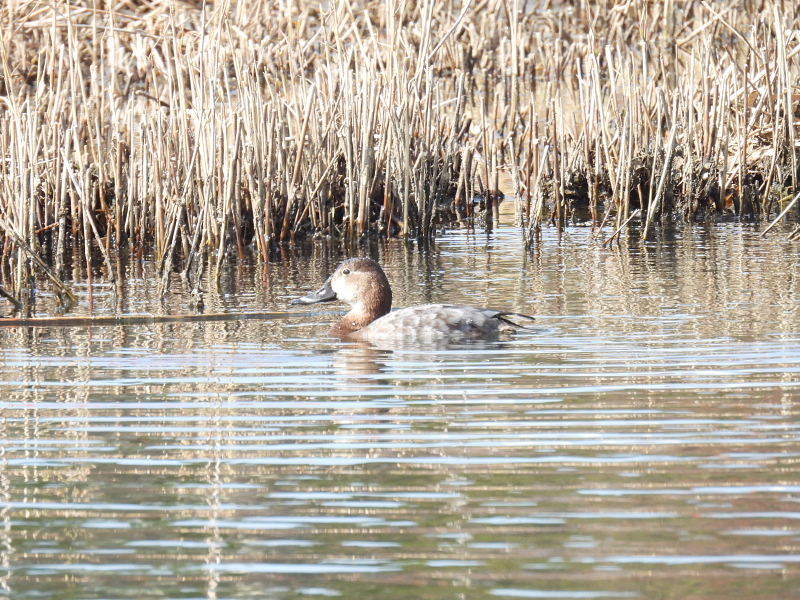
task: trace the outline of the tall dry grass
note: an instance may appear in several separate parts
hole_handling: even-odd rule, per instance
[[[518,218],[530,242],[541,226],[586,219],[610,232],[640,217],[644,236],[664,218],[708,219],[727,214],[763,219],[786,208],[798,190],[800,137],[800,10],[795,2],[778,0],[704,1],[409,0],[396,2],[204,1],[129,0],[107,1],[9,0],[0,9],[0,274],[7,294],[24,305],[34,277],[45,278],[68,299],[70,271],[98,266],[113,283],[119,277],[118,252],[153,253],[161,268],[165,290],[175,269],[195,288],[202,272],[233,256],[253,253],[263,261],[281,244],[315,236],[430,236],[447,224],[491,226],[500,198],[515,196]]]

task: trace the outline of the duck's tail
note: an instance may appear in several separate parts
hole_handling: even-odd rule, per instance
[[[518,319],[522,319],[529,322],[534,322],[535,318],[532,316],[520,313],[503,311],[498,313],[495,317],[503,323],[518,329],[534,330],[536,329],[528,324],[521,324],[509,318],[510,317],[514,317]]]

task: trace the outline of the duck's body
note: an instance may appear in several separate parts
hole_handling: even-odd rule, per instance
[[[342,319],[332,327],[332,333],[340,337],[374,342],[409,341],[427,343],[455,342],[496,338],[500,332],[523,327],[506,318],[510,316],[533,319],[526,315],[483,308],[444,304],[428,304],[391,311],[391,289],[384,273],[378,263],[368,258],[357,258],[343,261],[320,289],[292,303],[303,304],[341,300],[349,304],[351,309]]]
[[[502,330],[513,330],[512,326],[502,320],[504,313],[494,310],[455,305],[439,304],[427,304],[393,311],[375,320],[368,325],[349,334],[353,338],[369,341],[403,340],[429,342],[452,341],[462,341],[495,338]]]

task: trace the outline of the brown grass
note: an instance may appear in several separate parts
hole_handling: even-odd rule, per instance
[[[115,258],[121,247],[136,254],[153,253],[163,273],[164,291],[174,269],[194,286],[205,269],[250,252],[263,261],[280,245],[315,236],[433,236],[443,225],[490,226],[502,195],[516,197],[519,222],[531,242],[542,225],[584,220],[614,232],[640,210],[644,237],[662,219],[763,218],[779,213],[799,188],[800,112],[800,11],[795,2],[775,0],[710,1],[599,1],[511,0],[356,2],[333,0],[325,10],[318,2],[72,1],[11,0],[0,7],[0,281],[17,294],[31,287],[33,272],[47,277],[58,292],[68,297],[69,270],[99,263],[103,276],[115,281]]]

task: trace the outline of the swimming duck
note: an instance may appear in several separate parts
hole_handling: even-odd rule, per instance
[[[496,338],[500,332],[526,328],[507,317],[534,320],[530,316],[511,312],[466,306],[442,304],[429,304],[405,308],[390,312],[392,304],[391,288],[385,273],[377,262],[368,258],[353,258],[342,261],[320,289],[291,302],[304,305],[339,300],[350,306],[350,311],[337,323],[332,326],[331,333],[339,337],[374,342],[397,340],[431,342],[453,342]]]

